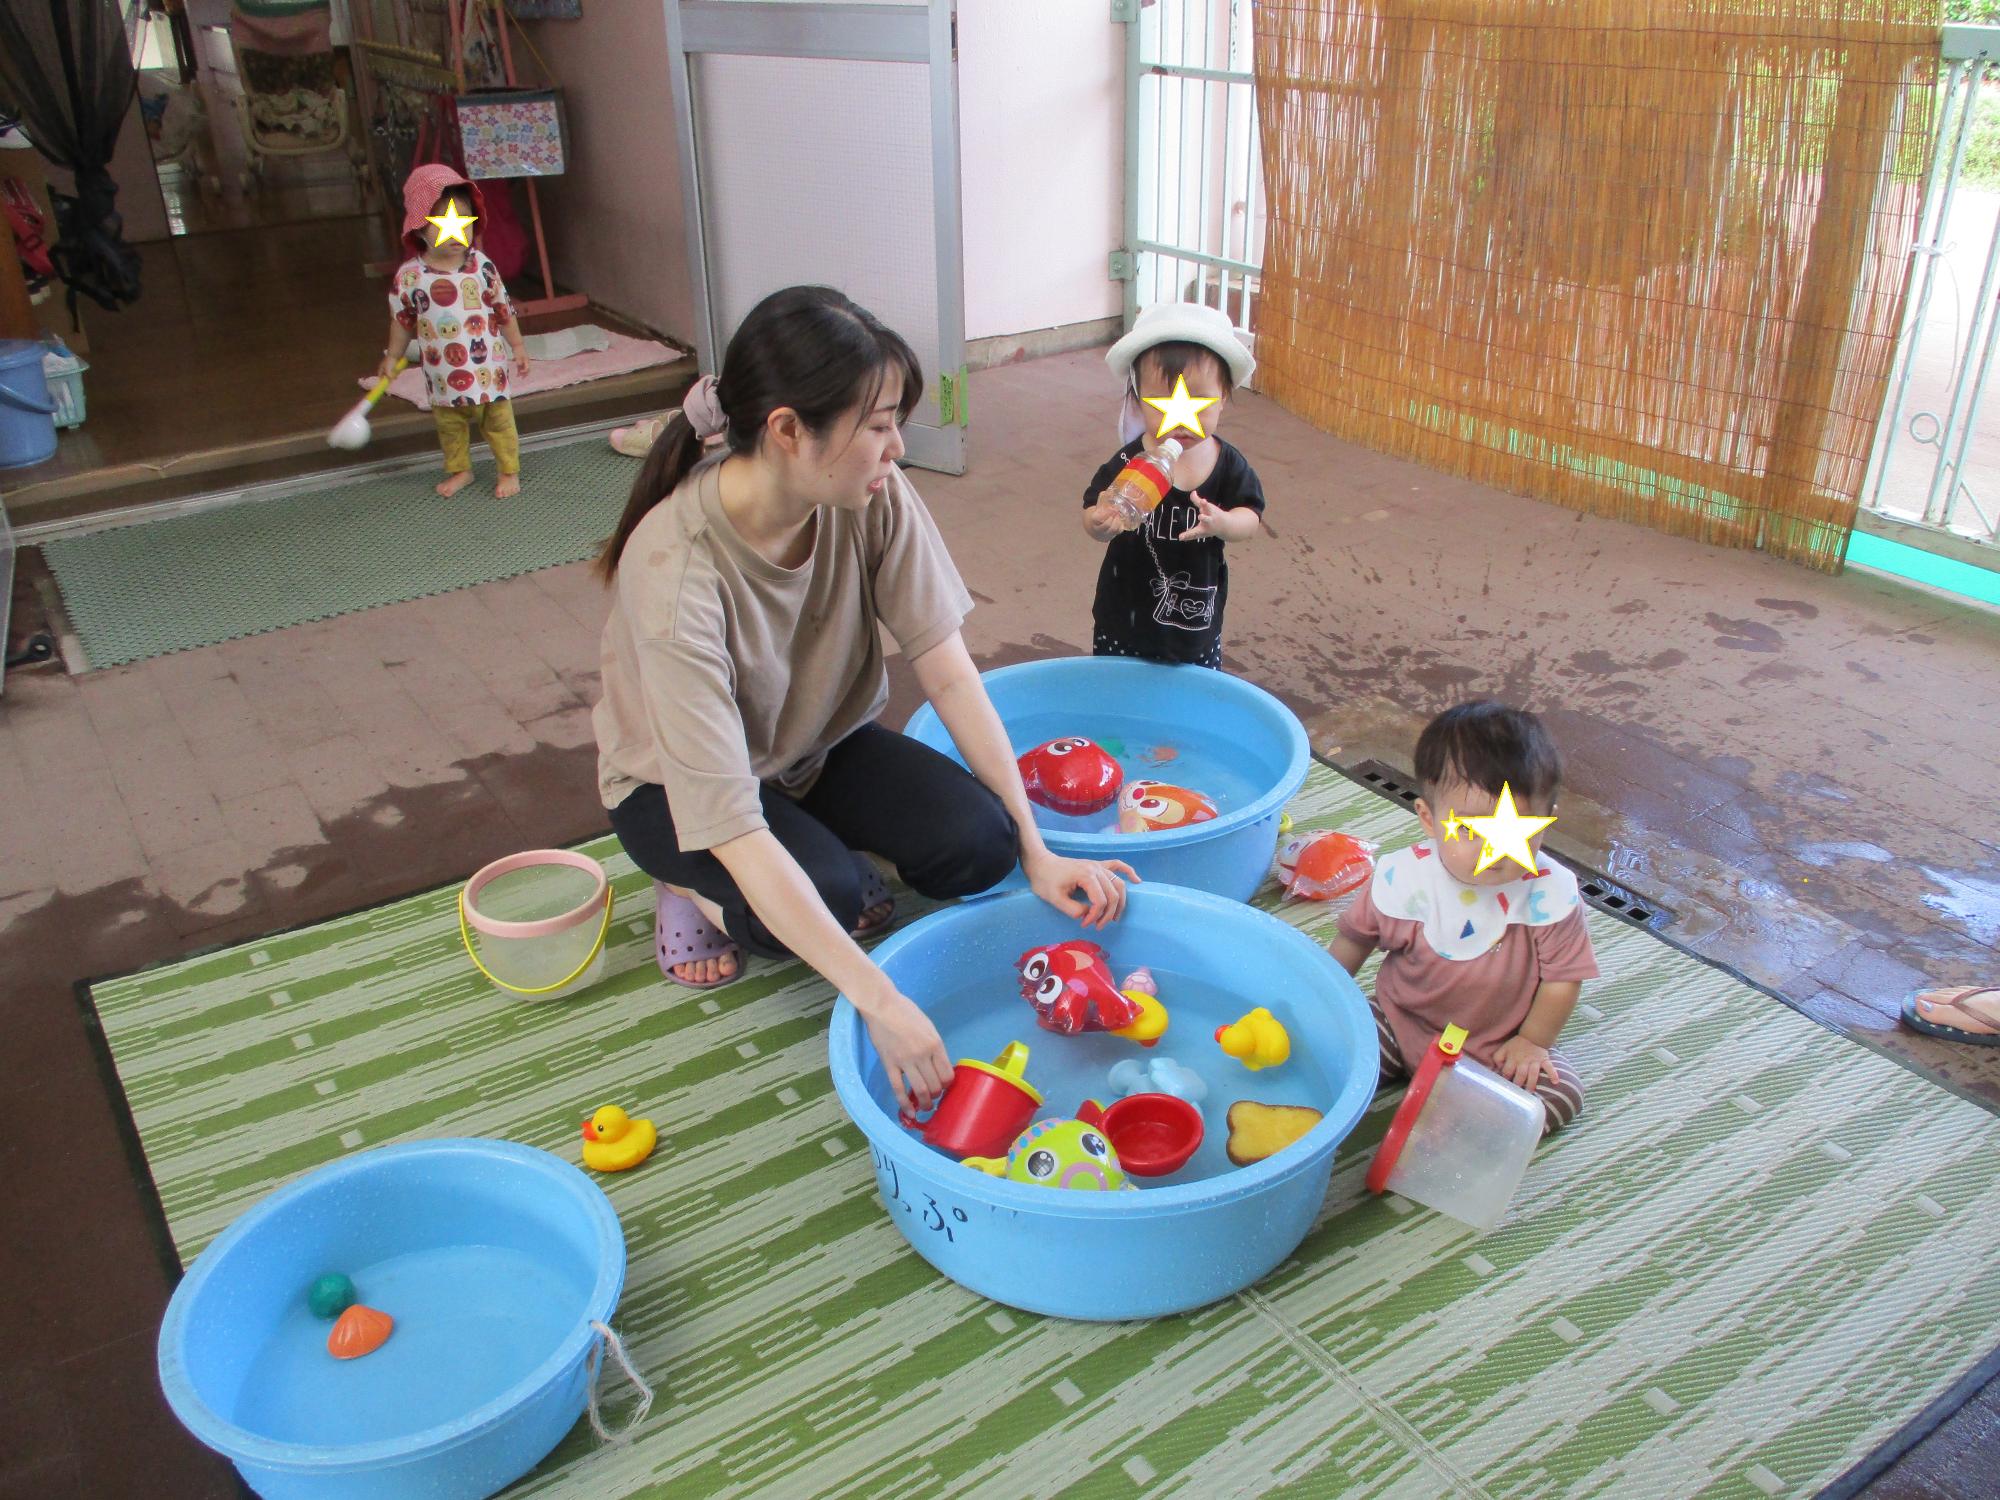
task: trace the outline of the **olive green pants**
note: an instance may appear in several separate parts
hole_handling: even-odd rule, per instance
[[[471,434],[475,424],[493,451],[501,475],[519,474],[519,442],[510,400],[502,398],[477,405],[433,407],[433,413],[444,456],[446,473],[453,474],[470,471],[471,466]]]

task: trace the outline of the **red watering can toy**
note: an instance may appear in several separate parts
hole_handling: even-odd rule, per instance
[[[902,1125],[919,1131],[930,1144],[954,1156],[1003,1157],[1011,1143],[1030,1125],[1043,1102],[1041,1094],[1024,1080],[1029,1051],[1025,1044],[1012,1042],[993,1063],[962,1058],[928,1120],[920,1122],[913,1111],[906,1109],[899,1114]]]

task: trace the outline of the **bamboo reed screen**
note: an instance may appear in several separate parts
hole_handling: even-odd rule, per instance
[[[1838,570],[1856,511],[1898,329],[1933,127],[1940,34],[1935,0],[1258,0],[1254,62],[1270,218],[1256,333],[1261,389],[1319,426],[1352,441],[1566,506]]]

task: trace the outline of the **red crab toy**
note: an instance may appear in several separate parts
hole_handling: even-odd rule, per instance
[[[1017,961],[1022,994],[1036,1011],[1038,1022],[1044,1029],[1071,1036],[1087,1030],[1118,1031],[1136,1024],[1143,1013],[1140,1004],[1119,991],[1113,981],[1106,952],[1096,944],[1085,940],[1071,940],[1030,950]]]

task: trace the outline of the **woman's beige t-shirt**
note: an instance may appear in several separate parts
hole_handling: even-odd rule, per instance
[[[602,638],[602,696],[594,711],[601,801],[612,809],[643,782],[663,786],[682,852],[708,849],[767,826],[761,807],[761,782],[796,797],[810,789],[831,746],[878,716],[889,696],[878,619],[910,659],[921,655],[959,629],[972,603],[933,521],[900,469],[863,510],[820,507],[811,557],[797,569],[779,568],[744,542],[721,508],[718,459],[710,459],[640,521],[622,551],[613,604]]]

